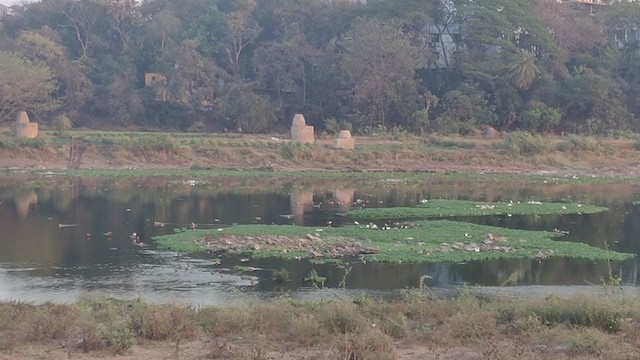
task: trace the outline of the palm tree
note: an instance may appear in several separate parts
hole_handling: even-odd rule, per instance
[[[511,78],[517,88],[524,91],[530,87],[540,71],[535,63],[536,58],[534,54],[525,49],[519,49],[510,67],[511,73]]]

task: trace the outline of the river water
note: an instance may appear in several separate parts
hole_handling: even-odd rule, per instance
[[[464,285],[497,292],[530,294],[565,293],[589,288],[584,285],[599,284],[610,272],[621,277],[625,291],[637,292],[638,265],[636,260],[613,264],[564,259],[532,260],[502,260],[486,262],[390,265],[353,262],[347,276],[344,268],[301,261],[259,260],[246,262],[234,257],[214,259],[209,256],[183,254],[155,249],[151,237],[196,224],[201,228],[253,223],[340,226],[340,221],[334,214],[364,204],[369,207],[414,205],[428,198],[453,198],[487,201],[566,201],[606,205],[611,211],[594,215],[463,218],[459,220],[497,226],[537,230],[561,230],[569,233],[562,240],[577,241],[625,252],[640,253],[640,207],[632,203],[640,197],[640,186],[628,184],[606,184],[586,185],[570,179],[506,180],[465,180],[431,176],[409,183],[400,177],[367,182],[280,178],[276,181],[240,178],[216,178],[192,180],[164,178],[87,178],[15,177],[0,178],[0,300],[72,302],[81,296],[90,295],[136,298],[162,303],[220,304],[249,301],[285,294],[295,298],[332,297],[362,293],[389,294],[418,285],[421,277],[426,276],[426,285],[440,292],[454,291]],[[313,269],[326,278],[326,289],[321,291],[302,280]],[[273,270],[287,269],[291,280],[283,286],[273,282]],[[256,271],[242,274],[232,271],[236,265],[255,267]],[[144,245],[133,245],[130,235],[137,233]]]

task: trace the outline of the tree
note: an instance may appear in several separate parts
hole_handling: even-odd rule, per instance
[[[249,133],[258,133],[267,131],[275,124],[276,120],[274,113],[274,108],[267,98],[254,93],[252,89],[248,84],[235,81],[228,84],[223,87],[221,96],[216,99],[214,110],[223,118],[239,131]]]
[[[565,114],[563,128],[569,131],[591,134],[601,134],[612,129],[626,130],[630,128],[634,117],[625,106],[626,94],[621,82],[611,77],[609,73],[603,72],[597,72],[585,66],[581,66],[574,69],[571,77],[565,81],[563,90],[560,95]]]
[[[175,65],[174,70],[170,75],[168,86],[172,101],[177,102],[191,111],[196,112],[214,101],[217,96],[219,83],[225,81],[224,71],[219,68],[210,60],[202,56],[197,50],[197,44],[193,41],[187,40],[182,43],[179,57]]]
[[[606,45],[608,41],[601,25],[596,22],[593,16],[588,16],[582,11],[575,7],[553,1],[538,1],[534,9],[536,15],[547,26],[553,37],[564,59],[569,60],[580,54],[596,50]]]
[[[392,24],[384,24],[377,20],[368,20],[362,19],[356,23],[353,29],[347,33],[341,44],[344,49],[344,54],[341,60],[341,66],[350,80],[354,103],[363,116],[363,124],[374,125],[387,125],[388,117],[393,105],[401,102],[400,95],[403,91],[413,93],[417,101],[417,84],[414,77],[416,70],[425,66],[425,55],[422,49],[411,42],[410,37],[397,26]]]
[[[476,127],[482,125],[493,125],[496,119],[495,110],[489,103],[487,99],[487,95],[476,85],[470,84],[462,84],[459,88],[449,91],[439,103],[439,114],[436,119],[433,130],[445,133],[460,133],[465,134],[470,132]]]
[[[232,70],[232,74],[236,77],[240,75],[240,63],[242,53],[246,46],[255,40],[259,33],[260,29],[255,22],[252,21],[252,15],[256,6],[256,0],[239,0],[235,10],[227,14],[228,38],[229,40],[225,46],[225,52]]]
[[[46,64],[52,71],[55,79],[60,86],[55,95],[58,100],[62,102],[62,110],[73,118],[77,119],[81,110],[94,99],[94,86],[90,79],[84,73],[82,68],[79,63],[71,61],[67,56],[66,51],[59,38],[57,32],[50,28],[45,27],[37,31],[27,31],[21,32],[17,39],[17,43],[22,53],[30,60],[34,62]]]
[[[524,49],[519,49],[515,55],[510,68],[510,72],[511,78],[514,84],[518,89],[523,90],[529,89],[531,85],[540,71],[535,63],[536,58],[534,54]]]
[[[105,10],[101,4],[94,0],[81,0],[77,1],[71,0],[61,0],[62,2],[57,10],[61,12],[67,20],[67,23],[61,26],[71,28],[75,35],[78,44],[80,48],[80,57],[86,58],[90,56],[92,50],[100,40],[101,35],[107,33],[108,26]]]
[[[222,12],[216,6],[212,6],[206,14],[200,17],[192,24],[191,33],[203,50],[212,56],[218,58],[223,57],[229,67],[229,72],[235,77],[240,77],[242,68],[241,64],[243,59],[243,54],[247,46],[255,40],[260,32],[260,28],[254,20],[253,15],[256,5],[255,0],[240,0],[234,1],[229,12]]]
[[[41,115],[54,110],[59,107],[59,103],[53,99],[52,94],[57,90],[57,85],[53,79],[53,75],[49,68],[44,65],[34,63],[16,54],[0,51],[0,121],[8,121],[17,111],[28,111],[37,115]]]

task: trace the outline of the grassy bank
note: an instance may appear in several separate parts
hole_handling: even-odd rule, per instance
[[[356,138],[356,151],[340,151],[333,148],[333,135],[320,136],[315,144],[298,144],[288,141],[285,134],[256,135],[232,134],[89,131],[43,132],[37,140],[17,139],[6,131],[0,134],[0,154],[4,160],[4,165],[25,168],[42,166],[59,169],[70,167],[101,169],[136,168],[226,168],[287,170],[298,169],[406,171],[455,171],[532,172],[538,170],[556,170],[589,174],[622,175],[638,175],[633,163],[640,161],[639,141],[636,134],[628,134],[624,137],[612,137],[596,138],[572,135],[567,137],[551,136],[541,137],[523,133],[505,134],[502,138],[488,139],[477,137],[447,137],[434,134],[421,137],[403,132],[392,132]],[[74,161],[69,161],[72,138],[75,149]]]
[[[358,256],[366,261],[392,263],[453,262],[507,258],[544,258],[552,256],[579,258],[596,261],[614,260],[619,261],[633,258],[634,254],[625,254],[597,248],[581,243],[558,241],[558,233],[509,229],[458,222],[441,220],[399,224],[389,228],[367,225],[358,225],[338,227],[311,227],[280,225],[240,225],[222,229],[189,230],[153,238],[159,248],[190,252],[206,251],[225,252],[261,258],[313,259],[317,260]]]
[[[143,359],[135,355],[154,356],[150,349],[155,349],[165,358],[196,359],[368,359],[460,358],[453,355],[464,350],[469,358],[496,359],[630,359],[640,357],[640,303],[638,299],[612,295],[595,297],[584,296],[562,299],[553,296],[538,300],[519,300],[481,299],[468,294],[452,299],[436,298],[421,290],[412,290],[395,300],[382,301],[364,297],[354,299],[317,302],[299,302],[284,298],[258,304],[218,307],[184,307],[172,305],[154,305],[139,301],[98,300],[86,298],[69,305],[48,304],[0,303],[0,358],[14,359],[55,358],[56,353],[72,356],[109,358],[122,353],[129,359]]]

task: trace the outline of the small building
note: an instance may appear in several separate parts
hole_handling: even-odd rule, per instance
[[[155,97],[156,101],[166,102],[168,98],[167,79],[164,74],[160,73],[148,72],[150,73],[145,73],[144,81],[146,86],[155,86],[157,89],[156,95]]]

